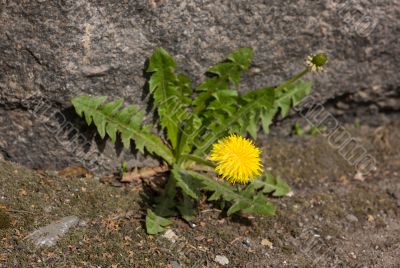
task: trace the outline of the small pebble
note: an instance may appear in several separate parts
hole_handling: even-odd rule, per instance
[[[273,247],[273,243],[267,239],[262,239],[261,244],[261,245],[269,247],[271,250]]]
[[[198,236],[194,238],[196,241],[201,241],[205,239],[205,236]]]
[[[45,214],[46,213],[50,213],[54,208],[53,206],[49,205],[50,206],[46,206],[44,209]]]
[[[291,191],[285,195],[288,197],[290,197],[294,196],[294,193],[295,192]]]
[[[374,222],[375,218],[371,215],[368,215],[367,218],[368,222]]]
[[[175,233],[175,232],[170,229],[168,229],[163,235],[163,237],[170,241],[171,243],[175,243],[178,239],[178,237]]]
[[[79,219],[78,226],[82,227],[86,227],[88,224],[88,220],[84,219],[81,219],[80,221]]]
[[[193,229],[197,227],[198,226],[194,223],[190,222],[188,224],[192,229],[193,227]]]
[[[229,261],[227,257],[223,255],[216,255],[215,260],[214,258],[215,262],[216,262],[222,265],[228,265],[229,263]]]
[[[346,217],[346,219],[350,222],[358,222],[358,218],[355,216],[351,214],[348,214]]]
[[[243,242],[245,245],[250,247],[252,243],[252,242],[249,238],[245,238],[243,241]]]
[[[182,268],[182,266],[176,261],[171,261],[170,263],[172,266],[172,268]]]

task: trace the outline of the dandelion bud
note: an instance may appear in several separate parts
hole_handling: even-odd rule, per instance
[[[306,65],[310,68],[311,71],[321,72],[323,70],[323,66],[328,62],[327,56],[323,53],[317,53],[319,54],[312,55],[307,57],[306,61]]]

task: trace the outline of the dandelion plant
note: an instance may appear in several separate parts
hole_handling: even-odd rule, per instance
[[[275,206],[268,200],[268,196],[284,196],[290,191],[288,185],[278,177],[263,172],[259,149],[250,138],[256,139],[261,125],[264,132],[268,133],[273,118],[279,114],[282,118],[311,91],[311,82],[299,80],[310,71],[320,71],[327,61],[325,55],[321,53],[307,58],[306,67],[287,81],[276,87],[266,87],[249,91],[241,95],[237,90],[241,75],[249,69],[254,54],[251,48],[241,48],[229,54],[227,60],[209,68],[207,77],[200,85],[193,87],[188,76],[176,72],[176,63],[172,56],[162,48],[157,48],[149,60],[147,71],[150,75],[148,83],[150,92],[153,98],[153,107],[159,119],[159,125],[143,123],[144,111],[137,105],[123,105],[123,99],[108,102],[106,96],[78,96],[72,99],[72,103],[78,115],[85,118],[87,125],[94,124],[101,138],[109,137],[114,144],[119,134],[125,148],[129,148],[132,141],[139,153],[147,153],[159,158],[168,168],[168,175],[164,190],[154,202],[154,206],[148,209],[146,219],[146,226],[148,234],[154,234],[164,231],[172,222],[166,218],[179,215],[188,222],[194,219],[199,198],[203,194],[207,194],[210,201],[223,201],[227,206],[227,215],[240,212],[267,216],[275,214]]]

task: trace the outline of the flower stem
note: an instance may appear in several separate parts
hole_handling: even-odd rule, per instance
[[[200,157],[193,155],[192,155],[185,154],[181,156],[182,158],[196,162],[200,164],[201,164],[214,168],[216,167],[216,165],[210,161],[204,159]]]
[[[310,71],[310,69],[309,68],[305,68],[305,69],[294,76],[290,79],[280,85],[276,88],[275,89],[275,93],[276,93],[283,89],[287,87],[299,79]]]

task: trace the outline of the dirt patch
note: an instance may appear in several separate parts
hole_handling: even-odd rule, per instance
[[[184,267],[218,267],[214,260],[217,255],[225,256],[229,261],[228,267],[400,267],[400,143],[400,125],[391,124],[380,128],[347,126],[351,133],[377,160],[378,169],[370,175],[355,179],[356,171],[327,141],[322,135],[285,138],[272,137],[258,142],[263,149],[265,166],[270,167],[291,185],[294,196],[272,200],[279,207],[276,217],[264,218],[239,215],[228,218],[218,207],[201,202],[194,229],[180,219],[175,219],[172,229],[178,238],[174,244],[162,236],[147,236],[144,229],[144,213],[154,195],[145,185],[137,183],[119,187],[101,184],[94,178],[62,178],[47,172],[33,171],[8,162],[0,161],[0,267],[172,267],[171,261],[177,261]],[[77,215],[81,220],[80,224],[67,233],[54,247],[37,249],[23,238],[36,228],[69,215]]]

